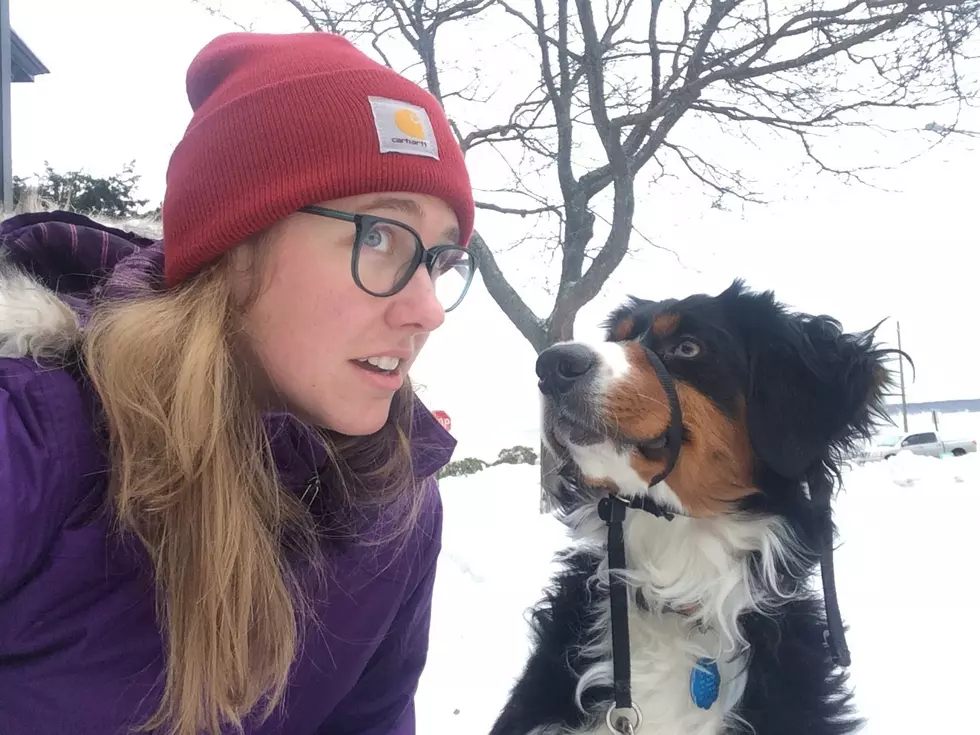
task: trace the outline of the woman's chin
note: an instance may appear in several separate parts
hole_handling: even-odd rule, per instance
[[[391,399],[384,401],[373,401],[363,406],[346,405],[340,410],[326,410],[317,412],[317,416],[313,417],[313,423],[343,435],[355,437],[360,436],[368,436],[376,433],[382,429],[388,420],[391,408]]]

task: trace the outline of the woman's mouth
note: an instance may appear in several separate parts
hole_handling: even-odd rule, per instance
[[[400,389],[404,382],[404,374],[407,370],[408,361],[400,357],[391,355],[380,355],[351,360],[352,365],[356,367],[359,374],[375,389],[380,389],[385,392],[394,392]]]
[[[383,373],[391,373],[397,371],[401,365],[402,361],[400,358],[392,356],[376,356],[374,357],[360,358],[355,361],[365,369]]]

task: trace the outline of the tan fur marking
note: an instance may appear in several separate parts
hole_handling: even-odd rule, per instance
[[[586,475],[583,475],[582,480],[583,484],[587,487],[612,493],[615,493],[617,487],[610,477],[606,477],[598,478]]]
[[[652,322],[652,330],[658,337],[665,337],[674,333],[678,327],[680,318],[677,314],[671,313],[664,313],[656,315]]]
[[[691,515],[702,517],[725,513],[735,501],[757,492],[751,481],[753,458],[743,418],[732,420],[693,387],[680,381],[675,381],[685,424],[689,437],[667,482]],[[637,439],[655,438],[665,431],[669,421],[669,411],[666,394],[639,345],[628,345],[625,350],[631,367],[631,379],[623,382],[607,395],[605,406],[608,416],[624,436]],[[647,482],[663,469],[665,462],[649,460],[634,451],[630,463],[635,472]]]
[[[649,364],[643,346],[632,342],[623,347],[630,370],[630,378],[623,381],[607,392],[604,409],[609,423],[617,430],[626,436],[640,438],[653,438],[663,433],[669,421],[669,409],[666,396],[658,379]]]
[[[633,330],[635,325],[635,320],[631,317],[626,317],[617,323],[613,331],[613,335],[616,341],[624,341],[629,337]]]

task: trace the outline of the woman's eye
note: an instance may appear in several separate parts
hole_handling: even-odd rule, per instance
[[[375,226],[363,236],[361,246],[384,252],[391,250],[393,243],[393,235],[381,226]]]
[[[675,345],[671,351],[671,354],[677,357],[688,359],[696,357],[700,354],[701,350],[700,344],[693,340],[688,339],[682,341]]]

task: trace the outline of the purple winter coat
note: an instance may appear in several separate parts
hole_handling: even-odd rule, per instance
[[[111,289],[135,273],[159,280],[162,257],[161,244],[66,213],[16,216],[0,225],[0,735],[122,735],[154,711],[162,689],[162,646],[147,558],[131,540],[123,542],[110,530],[105,507],[107,463],[92,423],[97,403],[66,370],[40,367],[29,355],[30,348],[71,333],[71,322],[53,299],[69,304],[83,323],[95,288]],[[425,510],[408,543],[327,547],[330,570],[329,598],[316,604],[321,627],[310,626],[282,706],[265,724],[246,723],[249,735],[412,735],[415,731],[413,696],[426,659],[434,575],[441,542],[442,508],[433,474],[450,459],[455,443],[425,408],[418,407],[413,432],[414,466],[427,491]],[[285,414],[268,417],[277,465],[286,487],[301,492],[318,463],[302,424]],[[363,536],[380,533],[399,510],[393,507],[374,515]]]

